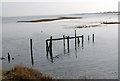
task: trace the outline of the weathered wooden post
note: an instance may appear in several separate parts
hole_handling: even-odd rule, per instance
[[[83,46],[84,40],[84,36],[82,34],[82,48]]]
[[[94,33],[93,35],[93,43],[94,41]]]
[[[76,29],[75,31],[75,49],[76,47]]]
[[[90,38],[89,39],[89,34],[88,37],[88,42]]]
[[[68,35],[67,40],[68,52],[69,54],[69,37]]]
[[[10,54],[8,52],[8,61],[10,64]]]
[[[78,36],[78,46],[80,44],[80,40]]]
[[[30,39],[30,45],[31,57],[31,62],[33,66],[34,64],[33,54],[32,43],[32,39]]]
[[[77,37],[78,41],[78,46],[79,48],[80,41],[79,37]]]
[[[46,39],[46,51],[48,57],[49,48],[48,43],[48,42]]]
[[[63,35],[63,40],[64,52],[65,54],[65,35]]]
[[[50,45],[49,43],[50,47],[49,46],[50,53],[50,57],[52,61],[53,59],[52,48],[52,35],[50,38]]]

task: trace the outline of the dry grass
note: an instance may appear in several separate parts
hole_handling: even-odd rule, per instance
[[[53,81],[52,78],[46,75],[42,74],[42,73],[32,69],[24,67],[16,66],[18,67],[13,68],[12,70],[8,71],[3,74],[3,80],[1,81]]]

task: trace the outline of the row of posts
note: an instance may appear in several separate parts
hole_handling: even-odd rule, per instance
[[[50,55],[51,60],[53,60],[53,56],[52,47],[52,41],[54,40],[56,40],[52,38],[52,35],[49,40],[46,40],[46,48],[47,58],[49,54]],[[77,47],[77,41],[78,43],[78,47],[80,43],[80,37],[82,38],[82,43],[81,41],[82,45],[83,48],[84,43],[84,36],[82,35],[83,36],[77,36],[76,33],[76,29],[75,32],[75,38],[74,36],[75,40],[75,50]],[[65,39],[67,39],[67,46],[68,54],[70,50],[69,51],[70,47],[69,49],[70,45],[69,44],[69,39],[71,39],[71,37],[67,36],[65,38],[65,35],[63,35],[63,38],[56,39],[57,40],[63,40],[64,51],[65,53]],[[94,34],[92,34],[93,40],[94,43]],[[88,40],[89,42],[90,38],[88,35]],[[78,42],[77,40],[78,38]]]
[[[52,46],[52,42],[53,40],[51,35],[49,42],[49,43],[48,45],[48,40],[46,40],[46,48],[47,56],[47,58],[49,53],[50,55],[51,60],[53,60]],[[75,48],[76,50],[77,42],[77,38],[78,40],[78,44],[80,44],[80,39],[79,38],[81,37],[82,39],[82,43],[81,41],[82,45],[83,48],[84,39],[84,36],[82,35],[83,36],[78,36],[76,34],[76,29],[75,32],[75,38],[74,36],[75,40]],[[32,39],[30,39],[30,48],[31,60],[31,64],[34,65],[34,61],[33,52],[33,48]],[[69,49],[69,39],[71,39],[71,37],[67,36],[66,38],[64,34],[63,36],[64,37],[60,39],[63,39],[64,52],[65,50],[65,39],[67,39],[67,44],[68,54],[70,50]],[[10,64],[10,55],[8,52],[8,61]],[[94,41],[94,34],[92,35],[93,39],[93,43]],[[90,39],[89,34],[88,36],[88,42]],[[14,60],[14,58],[11,59]]]

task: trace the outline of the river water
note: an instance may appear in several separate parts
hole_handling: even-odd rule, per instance
[[[25,66],[36,69],[55,78],[56,79],[80,79],[84,78],[91,79],[117,79],[118,77],[118,25],[116,24],[101,24],[101,22],[106,22],[118,21],[118,16],[115,14],[97,14],[93,13],[95,14],[79,14],[69,15],[39,16],[17,17],[3,17],[2,20],[2,55],[5,59],[6,60],[2,60],[2,69],[4,70],[8,70],[15,66]],[[70,36],[74,36],[74,31],[76,30],[77,32],[77,36],[85,35],[84,36],[84,45],[82,48],[81,41],[80,39],[80,44],[75,50],[74,39],[70,39],[70,51],[68,54],[67,47],[67,40],[66,43],[66,48],[64,52],[63,42],[62,40],[58,41],[53,41],[53,55],[54,59],[51,63],[51,59],[47,58],[46,55],[46,42],[45,40],[50,38],[50,36],[53,36],[53,38],[59,38],[63,36],[63,35]],[[48,22],[28,23],[18,23],[15,21],[20,20],[30,20],[48,18],[52,18],[61,17],[59,16],[82,17],[82,19],[68,19],[53,21]],[[33,46],[34,66],[31,65],[30,49],[29,40],[33,38]],[[93,25],[98,25],[97,27],[79,28],[75,28],[78,26],[90,26]],[[9,51],[11,57],[15,59],[13,60],[9,63],[7,57]],[[94,43],[92,39],[92,34],[95,34],[95,38]],[[90,36],[90,40],[88,42],[88,35]]]

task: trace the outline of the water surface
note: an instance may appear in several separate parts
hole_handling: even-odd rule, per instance
[[[83,78],[94,79],[117,79],[118,77],[118,25],[116,24],[100,24],[101,22],[112,21],[117,21],[117,15],[113,14],[81,14],[77,15],[64,15],[62,16],[80,17],[84,17],[81,19],[70,19],[53,21],[49,22],[29,23],[18,23],[15,21],[20,20],[26,20],[48,18],[60,17],[62,15],[48,16],[41,16],[21,17],[5,17],[3,18],[2,29],[3,33],[2,42],[2,54],[6,59],[2,61],[3,66],[3,70],[7,70],[17,65],[30,67],[49,75],[55,77],[53,78],[70,79],[79,79]],[[74,39],[70,40],[70,51],[68,54],[67,49],[67,45],[64,53],[64,50],[63,45],[63,41],[54,41],[53,44],[53,51],[54,59],[52,64],[51,60],[46,58],[46,42],[45,40],[50,38],[50,36],[54,36],[52,37],[55,38],[62,37],[63,35],[70,36],[74,36],[74,29],[75,31],[76,29],[78,37],[80,35],[84,35],[84,47],[82,47],[81,42],[79,48],[78,45],[76,50],[75,51],[74,40]],[[35,63],[33,67],[31,64],[30,53],[29,43],[29,39],[33,39],[33,47],[34,59]],[[77,26],[92,25],[96,25],[99,24],[101,25],[97,27],[83,28],[74,28]],[[8,51],[14,59],[10,62],[12,63],[8,63],[7,57]],[[92,34],[95,34],[95,40],[93,44],[92,38]],[[89,34],[90,39],[88,42],[87,38]]]

